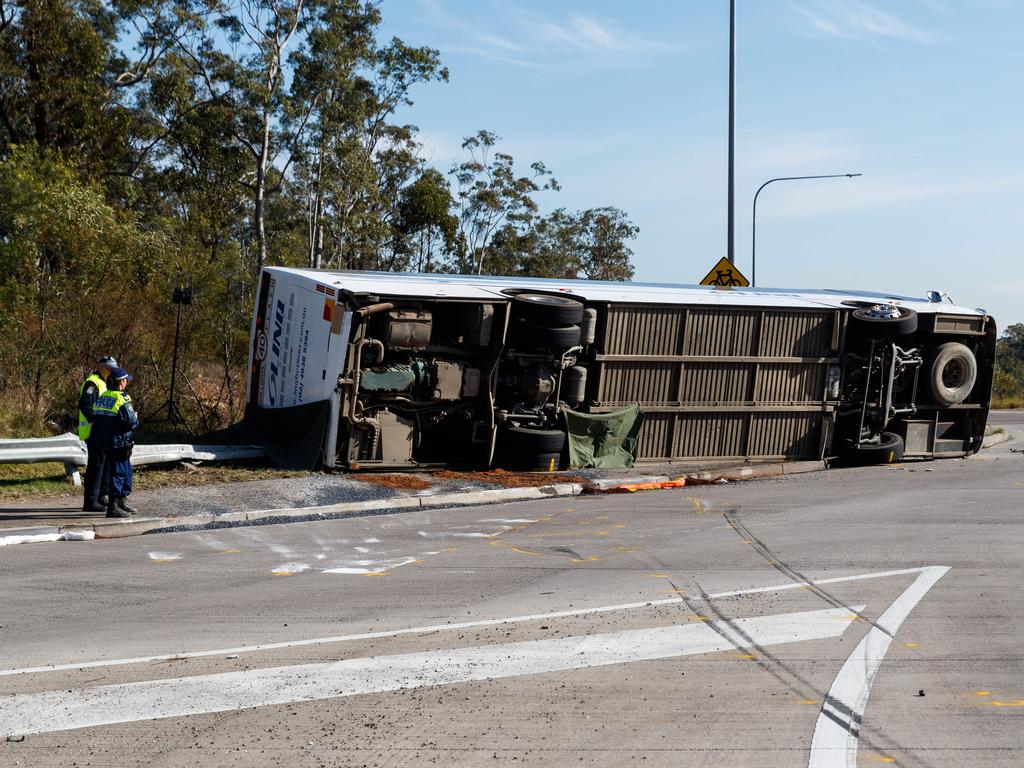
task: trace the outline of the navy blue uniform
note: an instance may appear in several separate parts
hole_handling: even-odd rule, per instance
[[[133,431],[139,427],[139,421],[129,396],[118,390],[109,390],[98,398],[94,406],[93,440],[101,449],[103,456],[103,491],[108,496],[109,505],[128,496],[132,489],[132,469],[130,461],[131,451],[134,444]]]

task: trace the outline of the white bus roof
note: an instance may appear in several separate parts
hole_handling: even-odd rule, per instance
[[[267,266],[270,273],[286,274],[354,293],[422,298],[490,301],[507,300],[509,289],[530,289],[549,292],[560,292],[593,302],[711,305],[727,307],[849,308],[848,302],[891,302],[910,307],[919,313],[934,313],[985,316],[985,311],[916,297],[867,291],[820,289],[738,288],[723,289],[710,286],[639,282],[620,282],[546,278],[449,275],[437,274],[317,270]]]

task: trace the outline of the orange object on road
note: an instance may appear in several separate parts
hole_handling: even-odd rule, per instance
[[[684,487],[686,484],[686,479],[682,477],[676,479],[659,482],[646,482],[621,484],[610,489],[610,492],[633,492],[651,490],[655,490]]]

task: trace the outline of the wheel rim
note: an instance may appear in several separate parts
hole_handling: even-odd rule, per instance
[[[943,385],[949,389],[957,389],[962,386],[965,382],[967,374],[966,368],[962,360],[958,359],[952,359],[944,365],[941,376]]]
[[[899,307],[892,304],[877,304],[866,309],[863,314],[866,317],[874,319],[899,319],[902,315]]]

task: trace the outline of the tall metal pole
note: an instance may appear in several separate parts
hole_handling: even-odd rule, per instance
[[[861,173],[847,173],[843,174],[837,174],[817,175],[790,177],[781,177],[770,179],[763,183],[756,191],[753,199],[752,214],[752,235],[751,258],[751,287],[756,286],[756,216],[758,196],[765,187],[774,182],[783,181],[834,178],[839,178],[843,177],[850,178],[858,177],[862,175]]]
[[[729,110],[728,147],[728,175],[727,258],[730,263],[735,263],[735,182],[735,75],[736,53],[736,11],[735,0],[730,0],[729,72]]]

